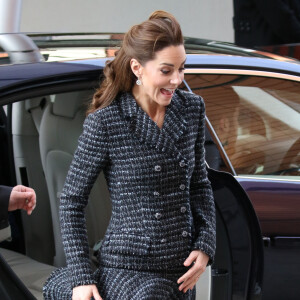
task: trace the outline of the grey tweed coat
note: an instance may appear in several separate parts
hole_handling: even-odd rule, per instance
[[[68,267],[69,287],[97,283],[101,275],[98,270],[97,276],[92,272],[89,255],[84,216],[84,211],[90,191],[100,171],[103,170],[106,178],[112,203],[112,216],[98,256],[100,266],[115,270],[120,269],[142,273],[149,271],[166,273],[183,273],[183,263],[193,249],[200,249],[208,255],[212,263],[215,250],[215,207],[210,183],[207,177],[204,154],[205,109],[203,99],[195,94],[177,90],[167,108],[162,129],[161,130],[138,105],[131,93],[122,93],[109,106],[94,112],[86,118],[83,131],[61,195],[60,215],[63,241]],[[49,282],[45,289],[51,289]]]

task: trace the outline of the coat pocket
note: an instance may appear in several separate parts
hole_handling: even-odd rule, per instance
[[[102,251],[111,253],[129,255],[137,255],[141,256],[149,254],[150,246],[150,238],[144,236],[126,233],[113,233],[105,237],[102,249]]]

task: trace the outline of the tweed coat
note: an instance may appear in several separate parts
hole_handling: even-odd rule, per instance
[[[194,94],[177,90],[167,108],[163,125],[161,130],[136,102],[131,93],[121,93],[112,104],[89,115],[84,122],[84,129],[79,141],[61,196],[60,215],[62,234],[68,267],[71,288],[76,286],[96,283],[96,278],[91,269],[84,215],[84,209],[87,204],[90,191],[100,171],[103,170],[107,182],[112,204],[112,216],[100,249],[98,258],[101,266],[138,271],[171,271],[182,270],[183,263],[193,249],[200,249],[208,254],[212,263],[215,250],[215,213],[214,202],[210,183],[207,177],[204,154],[205,107],[202,98]]]

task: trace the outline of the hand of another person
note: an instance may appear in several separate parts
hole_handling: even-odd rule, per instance
[[[78,286],[73,288],[73,291],[72,300],[89,300],[93,297],[96,300],[103,300],[100,295],[96,286],[97,285],[85,285],[81,286]]]
[[[18,209],[23,209],[28,212],[26,214],[30,215],[34,209],[36,205],[36,196],[35,191],[31,188],[21,185],[16,185],[12,190],[10,195],[8,207],[8,211],[12,211]]]
[[[180,291],[187,292],[188,289],[193,289],[201,274],[205,271],[207,264],[209,260],[209,256],[200,250],[195,250],[190,253],[189,257],[185,260],[184,265],[185,266],[187,267],[194,263],[192,267],[181,277],[178,279],[177,283],[180,284],[179,289]]]

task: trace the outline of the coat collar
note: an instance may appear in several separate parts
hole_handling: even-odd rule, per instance
[[[130,130],[135,134],[141,143],[147,144],[161,152],[168,152],[180,159],[181,159],[181,154],[179,150],[177,141],[186,129],[186,101],[184,96],[177,90],[173,95],[171,103],[167,107],[164,122],[161,130],[148,115],[137,103],[131,93],[125,93],[121,94],[119,99],[120,101],[121,110],[126,119],[129,123]]]

